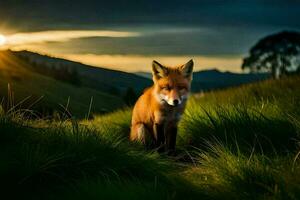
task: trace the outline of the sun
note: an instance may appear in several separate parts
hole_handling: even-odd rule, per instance
[[[6,39],[4,35],[0,34],[0,46],[4,45],[6,43]]]

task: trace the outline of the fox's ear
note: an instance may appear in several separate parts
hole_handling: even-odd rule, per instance
[[[188,78],[192,79],[192,75],[194,63],[192,59],[185,64],[180,67],[181,71],[186,78]]]
[[[154,60],[152,63],[152,70],[153,78],[154,78],[158,79],[163,77],[167,75],[168,73],[168,69],[156,61]]]

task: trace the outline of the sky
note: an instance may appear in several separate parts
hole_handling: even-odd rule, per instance
[[[177,65],[185,63],[190,59],[194,59],[196,71],[215,68],[224,71],[242,72],[241,67],[242,59],[256,42],[263,37],[284,30],[293,30],[300,31],[300,0],[191,0],[111,0],[107,1],[99,0],[72,1],[62,0],[0,0],[0,34],[5,35],[5,43],[0,45],[0,49],[10,48],[14,50],[21,50],[25,49],[46,54],[69,59],[92,65],[132,72],[139,71],[151,71],[151,61],[155,59],[166,65]]]

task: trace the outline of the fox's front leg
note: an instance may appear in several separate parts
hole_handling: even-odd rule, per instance
[[[172,124],[167,127],[166,134],[167,138],[166,136],[166,142],[168,154],[173,155],[171,154],[175,154],[176,139],[178,130],[177,125],[178,124]]]
[[[156,141],[156,149],[157,147],[159,152],[163,152],[165,148],[164,146],[165,142],[165,135],[164,124],[156,123],[155,123],[153,128],[154,132],[154,134]]]

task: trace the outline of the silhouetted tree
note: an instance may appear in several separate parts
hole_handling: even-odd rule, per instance
[[[251,72],[267,71],[272,73],[274,78],[278,78],[282,75],[291,72],[299,70],[300,54],[300,33],[296,32],[286,31],[282,32],[268,36],[262,39],[251,48],[249,56],[245,57],[243,60],[242,69],[249,68]]]

